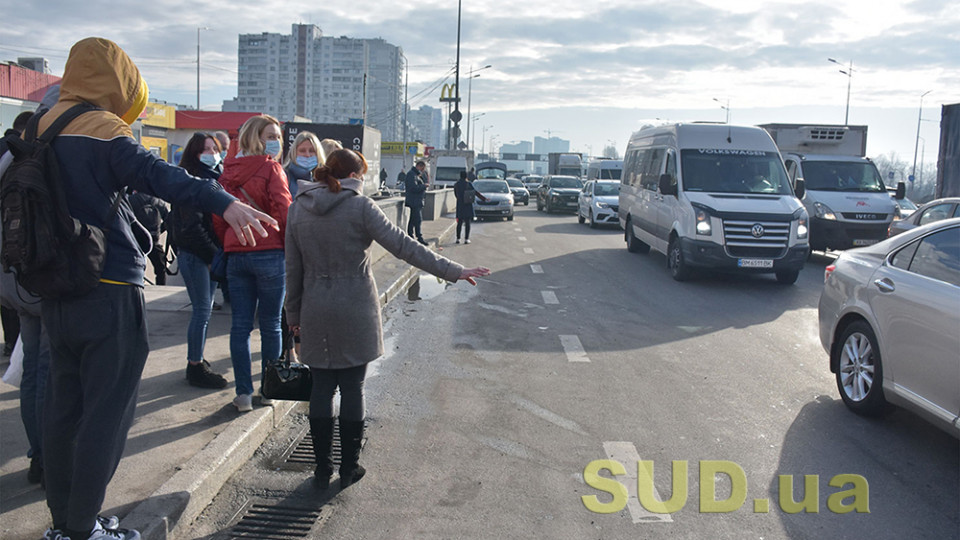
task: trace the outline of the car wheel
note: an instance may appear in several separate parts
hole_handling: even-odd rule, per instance
[[[884,411],[886,402],[882,387],[882,368],[881,357],[874,332],[866,321],[858,320],[847,326],[843,331],[832,354],[836,367],[836,379],[839,392],[844,403],[855,413],[868,416],[876,416]]]
[[[785,285],[790,285],[794,284],[797,280],[799,276],[800,270],[783,270],[775,272],[776,278],[778,283]]]
[[[583,224],[585,221],[585,219],[578,209],[577,214],[578,222],[579,224]]]
[[[628,251],[632,253],[649,253],[650,249],[650,246],[640,240],[634,235],[631,222],[628,219],[625,229],[625,238]]]
[[[685,261],[681,245],[678,238],[673,238],[670,243],[668,248],[667,263],[672,276],[677,281],[684,281],[689,280],[692,276],[692,270]]]
[[[597,228],[597,223],[595,222],[594,215],[591,208],[589,215],[589,224],[590,228]]]
[[[508,221],[512,221],[514,220],[514,216],[512,215],[508,216],[507,219]]]

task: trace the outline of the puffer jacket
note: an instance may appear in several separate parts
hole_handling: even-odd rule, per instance
[[[242,245],[231,227],[219,217],[214,216],[214,227],[225,252],[247,252],[283,249],[288,209],[292,201],[284,168],[272,156],[256,155],[236,157],[228,155],[223,173],[218,180],[226,191],[240,200],[268,214],[279,222],[279,232],[267,226],[268,237],[264,238],[257,236],[255,245]],[[246,196],[240,189],[246,190]]]
[[[129,187],[174,203],[193,204],[205,211],[222,214],[235,198],[226,193],[218,183],[193,177],[181,168],[168,164],[141,146],[134,138],[129,125],[137,119],[146,106],[148,94],[147,86],[133,62],[117,44],[102,38],[87,38],[76,43],[70,51],[61,84],[59,101],[40,120],[39,129],[41,133],[57,118],[72,106],[86,101],[102,109],[86,113],[70,122],[52,144],[58,160],[61,179],[71,215],[82,222],[109,230],[106,236],[106,256],[101,281],[143,285],[146,258],[133,233],[134,213],[125,199],[117,213],[110,212],[113,201]]]
[[[354,367],[371,361],[384,354],[379,297],[372,271],[371,245],[375,240],[393,255],[423,270],[448,281],[456,281],[463,271],[463,266],[433,252],[407,235],[390,221],[375,202],[362,194],[362,181],[349,178],[341,180],[342,191],[333,194],[323,183],[300,182],[298,196],[290,211],[285,255],[286,267],[286,308],[288,324],[301,326],[301,361],[314,368],[335,369]]]

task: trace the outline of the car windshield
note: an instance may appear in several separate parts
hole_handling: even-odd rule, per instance
[[[599,179],[608,179],[619,180],[621,179],[622,169],[599,169]]]
[[[779,153],[745,150],[694,149],[681,150],[682,179],[683,189],[689,191],[789,195],[793,193],[787,177]]]
[[[505,179],[505,171],[499,169],[491,168],[486,169],[482,169],[477,172],[478,179]]]
[[[574,177],[553,177],[550,181],[550,187],[555,188],[571,188],[582,189],[583,186],[580,180]]]
[[[596,196],[615,196],[619,194],[619,190],[620,184],[618,183],[595,183],[594,194]]]
[[[511,178],[506,180],[509,186],[514,187],[520,188],[524,187],[522,182],[520,180],[513,178]]]
[[[510,191],[506,182],[501,180],[477,180],[473,182],[474,189],[482,193],[509,193]]]
[[[908,199],[904,198],[902,199],[894,199],[894,200],[901,210],[917,210],[918,206]]]
[[[842,162],[820,161],[805,161],[802,166],[806,190],[831,191],[869,192],[884,192],[886,188],[874,164],[869,162]]]

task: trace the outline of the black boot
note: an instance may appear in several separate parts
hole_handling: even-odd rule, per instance
[[[341,490],[360,480],[365,475],[365,469],[358,464],[361,450],[361,444],[364,432],[364,421],[346,421],[340,418],[340,429],[342,449],[342,459],[340,469],[340,476]]]
[[[309,418],[311,434],[316,465],[317,464],[314,475],[314,481],[319,489],[327,489],[333,472],[332,442],[333,440],[334,422],[334,418]]]

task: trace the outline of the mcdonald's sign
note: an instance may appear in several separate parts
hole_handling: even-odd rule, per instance
[[[444,84],[441,90],[440,102],[444,103],[459,102],[460,100],[457,96],[456,85],[452,84]]]

